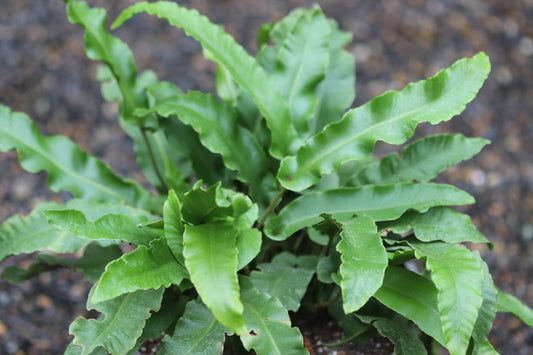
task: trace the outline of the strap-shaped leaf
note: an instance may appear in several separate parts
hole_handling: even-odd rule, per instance
[[[452,186],[427,183],[405,183],[392,185],[370,185],[354,188],[346,188],[314,192],[302,196],[293,201],[281,210],[278,216],[269,218],[265,225],[265,231],[270,238],[277,240],[283,240],[302,228],[316,224],[322,220],[321,214],[332,214],[339,219],[345,219],[354,216],[367,216],[377,221],[390,220],[396,219],[409,209],[417,210],[422,212],[434,206],[471,204],[475,201],[470,195]]]
[[[119,258],[108,264],[105,271],[98,282],[95,286],[95,290],[92,296],[92,302],[97,303],[114,298],[125,293],[130,293],[138,290],[157,289],[163,286],[166,288],[173,284],[178,286],[183,279],[188,277],[188,273],[186,269],[176,261],[166,242],[165,238],[160,238],[151,242],[148,248],[141,244],[137,249]]]
[[[175,192],[171,190],[168,195],[167,201],[164,203],[163,210],[164,228],[166,240],[171,251],[178,263],[184,266],[183,247],[183,238],[184,226],[182,220],[180,203]]]
[[[82,200],[73,199],[65,204],[60,204],[49,202],[38,204],[29,216],[25,217],[19,216],[14,216],[5,221],[0,227],[0,261],[10,255],[25,253],[31,253],[40,250],[46,250],[61,253],[69,253],[76,252],[94,240],[79,237],[65,231],[60,230],[49,224],[44,214],[45,210],[77,209],[81,209],[92,219],[96,219],[108,213],[135,214],[144,212],[125,205],[115,204],[104,204],[89,202]]]
[[[138,106],[139,98],[134,92],[133,87],[137,72],[132,53],[128,46],[117,38],[109,34],[105,29],[107,18],[107,14],[105,10],[100,8],[90,8],[85,2],[79,1],[69,1],[67,5],[67,13],[70,21],[81,26],[86,30],[85,35],[85,47],[88,57],[93,60],[98,60],[106,63],[117,79],[121,92],[124,97],[124,102],[129,105],[129,111],[132,112],[134,107]]]
[[[316,93],[317,87],[325,77],[326,69],[329,62],[329,52],[330,26],[324,15],[319,8],[315,7],[299,18],[279,49],[276,68],[272,75],[273,80],[279,88],[283,97],[287,100],[291,114],[291,118],[297,131],[303,138],[307,137],[309,130],[309,120],[313,117],[318,101]]]
[[[146,225],[155,220],[153,218],[149,218],[145,215],[133,215],[107,214],[99,218],[93,222],[90,222],[82,211],[71,209],[65,210],[48,210],[44,212],[49,223],[54,227],[60,230],[71,233],[79,237],[87,238],[96,240],[101,239],[106,239],[126,241],[136,245],[148,245],[150,241],[161,236],[163,232],[159,229]]]
[[[423,343],[419,338],[417,330],[411,327],[407,319],[399,315],[394,315],[391,319],[378,319],[372,322],[372,326],[376,328],[380,334],[388,338],[395,345],[394,350],[394,355],[426,355],[427,351]]]
[[[300,148],[295,156],[290,156],[283,159],[278,173],[278,179],[288,190],[301,191],[317,183],[322,175],[337,170],[341,164],[350,160],[363,159],[371,153],[377,139],[392,144],[402,144],[412,136],[417,125],[425,121],[434,124],[445,121],[462,112],[466,104],[474,98],[487,76],[490,69],[488,57],[482,52],[472,58],[459,60],[449,68],[441,71],[432,78],[409,85],[401,92],[388,92],[359,107],[348,112],[340,122],[331,124],[308,141]]]
[[[329,19],[329,24],[331,33],[329,47],[329,61],[324,79],[317,88],[318,104],[315,111],[315,116],[311,122],[311,133],[314,134],[319,132],[330,123],[340,120],[346,108],[350,107],[355,97],[355,59],[353,54],[341,49],[352,40],[352,34],[348,32],[340,31],[336,22]]]
[[[202,144],[212,152],[221,154],[225,165],[232,170],[237,170],[239,173],[238,177],[245,182],[257,182],[262,176],[267,165],[266,156],[258,142],[251,132],[236,123],[236,113],[232,107],[225,103],[217,100],[213,95],[195,91],[191,91],[186,95],[174,96],[159,103],[149,110],[137,111],[141,115],[147,112],[154,111],[165,118],[176,114],[182,122],[193,127],[198,134]]]
[[[475,155],[491,141],[480,138],[467,138],[460,134],[447,134],[427,137],[419,140],[409,145],[402,150],[402,159],[396,153],[392,153],[384,158],[378,163],[371,165],[359,173],[347,183],[347,186],[351,186],[371,184],[386,184],[413,181],[419,181],[426,182],[436,177],[441,171]]]
[[[297,328],[291,328],[291,322],[287,311],[279,300],[265,293],[258,291],[249,279],[240,275],[241,295],[244,306],[244,316],[247,332],[245,335],[241,335],[241,340],[245,348],[248,350],[254,349],[258,354],[297,355],[301,355],[308,354],[303,345],[303,337]]]
[[[403,233],[412,228],[417,239],[426,242],[440,240],[449,243],[471,242],[476,243],[490,243],[477,229],[469,216],[456,211],[448,207],[434,207],[423,213],[408,211],[398,219],[393,221],[385,222],[379,224],[380,229],[390,229],[398,233]]]
[[[137,118],[133,114],[134,109],[138,107],[144,107],[147,102],[143,91],[138,88],[136,83],[137,71],[132,52],[126,44],[106,31],[107,13],[105,9],[99,8],[92,8],[82,1],[75,1],[71,0],[67,2],[67,13],[69,20],[85,29],[85,48],[87,55],[90,59],[104,62],[112,73],[117,82],[121,97],[121,114],[126,121],[130,121]]]
[[[60,231],[49,225],[43,213],[46,210],[50,208],[62,208],[62,205],[51,202],[48,202],[37,205],[30,215],[26,217],[16,215],[6,220],[0,227],[0,261],[4,260],[7,256],[16,254],[29,253],[39,250],[48,250],[60,253],[69,253],[77,251],[89,243],[90,240],[79,238],[67,232]]]
[[[82,317],[78,317],[69,327],[69,333],[75,336],[73,343],[74,344],[82,347],[81,355],[90,355],[95,348],[102,347],[110,353],[115,354],[124,354],[135,346],[137,338],[141,336],[146,321],[150,316],[150,310],[156,311],[160,308],[164,287],[156,290],[137,291],[133,293],[123,295],[108,301],[96,304],[90,302],[90,295],[87,305],[87,309],[95,309],[103,313],[97,320],[93,319],[88,320]]]
[[[159,209],[157,201],[153,195],[131,180],[118,178],[108,166],[94,157],[90,156],[69,139],[62,136],[45,137],[40,134],[36,126],[27,115],[17,112],[12,112],[8,107],[0,105],[0,150],[5,152],[13,149],[17,149],[22,168],[33,173],[45,170],[48,174],[47,182],[51,190],[58,192],[63,190],[70,191],[76,198],[109,203],[126,202],[131,205],[153,211]]]
[[[472,253],[475,258],[479,261],[484,273],[483,287],[482,291],[483,301],[479,311],[478,317],[474,326],[472,334],[472,338],[474,341],[474,348],[482,348],[486,347],[487,337],[492,328],[494,319],[495,319],[497,308],[497,290],[495,287],[487,265],[482,259],[478,251],[473,251]]]
[[[513,295],[503,292],[498,289],[497,304],[498,312],[508,312],[513,314],[529,326],[533,328],[533,310]]]
[[[411,320],[425,333],[429,335],[442,344],[445,344],[445,340],[441,325],[440,316],[437,303],[438,292],[431,280],[401,267],[389,266],[386,271],[382,287],[375,293],[374,297],[389,308]]]
[[[190,274],[190,278],[205,305],[210,309],[214,316],[219,322],[239,335],[246,333],[243,316],[243,307],[239,295],[239,286],[237,276],[238,258],[236,244],[236,238],[238,233],[230,224],[222,222],[213,222],[196,226],[185,225],[183,254],[185,258],[185,264]]]
[[[367,217],[361,217],[342,224],[341,240],[337,246],[337,250],[341,253],[341,259],[342,263],[340,267],[341,285],[343,300],[343,309],[346,314],[356,311],[364,305],[382,285],[384,275],[388,262],[387,254],[376,226],[373,220]]]
[[[276,86],[263,70],[249,54],[218,26],[213,24],[204,16],[200,15],[197,11],[184,8],[179,6],[175,3],[167,1],[161,1],[153,3],[140,2],[123,11],[111,27],[116,28],[137,13],[144,12],[157,16],[166,20],[172,25],[182,28],[188,35],[193,37],[207,49],[218,64],[224,66],[230,73],[235,81],[245,89],[252,97],[260,111],[263,115],[272,134],[272,143],[270,151],[274,157],[279,158],[295,152],[299,145],[296,131],[290,120],[290,112],[288,106]]]
[[[482,294],[484,275],[479,260],[472,255],[469,250],[457,244],[451,244],[439,242],[424,243],[418,242],[409,243],[415,250],[417,258],[427,257],[426,266],[431,272],[431,278],[439,291],[438,298],[438,306],[441,317],[442,327],[446,341],[445,345],[451,354],[464,354],[468,347],[472,333],[483,299]]]
[[[197,300],[192,300],[186,304],[185,312],[176,325],[175,330],[172,336],[167,334],[163,339],[159,348],[157,354],[162,355],[187,354],[223,354],[225,333],[230,331],[219,323],[213,316],[209,309],[201,302]]]
[[[261,271],[255,271],[250,274],[250,278],[256,288],[261,292],[267,293],[280,301],[286,309],[296,312],[300,306],[300,302],[307,290],[307,288],[316,270],[317,260],[315,256],[302,256],[298,257],[287,252],[283,252],[275,256],[270,263],[264,263],[257,266]]]

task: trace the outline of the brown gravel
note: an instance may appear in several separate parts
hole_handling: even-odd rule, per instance
[[[418,131],[422,134],[441,132],[460,132],[469,136],[482,136],[494,142],[474,159],[444,173],[439,180],[452,183],[472,193],[478,204],[467,209],[477,226],[496,245],[493,252],[482,250],[498,286],[533,306],[533,119],[533,0],[317,0],[238,1],[234,0],[189,0],[180,3],[197,9],[219,23],[253,53],[256,32],[261,23],[278,19],[292,8],[318,2],[328,16],[335,18],[343,29],[353,32],[355,37],[350,46],[357,59],[357,106],[388,89],[400,89],[408,83],[430,76],[457,59],[483,50],[491,57],[492,74],[476,99],[461,117],[438,127],[423,126]],[[96,65],[85,58],[81,37],[81,29],[68,23],[61,0],[2,0],[0,15],[0,102],[32,116],[43,132],[67,135],[91,153],[106,161],[120,174],[142,181],[129,142],[114,120],[115,106],[102,101],[94,77]],[[87,284],[80,284],[78,275],[68,271],[58,271],[19,286],[13,286],[0,281],[0,354],[58,354],[68,341],[67,324],[83,311]],[[213,65],[203,59],[199,45],[157,19],[146,16],[137,16],[116,32],[133,47],[139,68],[153,68],[160,77],[177,83],[184,89],[212,90]],[[48,193],[44,174],[30,175],[20,170],[15,154],[11,152],[0,156],[0,221],[15,213],[28,213],[37,202],[52,198],[59,200],[61,196]],[[533,354],[533,331],[511,317],[498,315],[490,340],[502,354]],[[88,3],[110,9],[113,17],[133,1],[98,1]],[[20,257],[7,259],[2,268],[12,263],[27,264],[31,258]]]

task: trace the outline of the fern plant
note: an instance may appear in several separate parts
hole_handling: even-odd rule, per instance
[[[199,13],[170,2],[138,3],[123,11],[112,27],[117,27],[141,11],[162,18],[201,42],[206,57],[217,63],[216,95],[194,91],[184,93],[172,83],[159,80],[151,70],[138,74],[130,48],[106,30],[106,11],[79,1],[65,1],[69,20],[84,28],[87,56],[103,63],[98,74],[105,99],[120,102],[119,122],[133,141],[139,165],[157,192],[156,196],[132,180],[117,177],[107,165],[87,154],[65,136],[44,137],[26,115],[0,106],[0,151],[18,150],[21,166],[29,172],[46,171],[52,191],[70,191],[74,198],[65,203],[41,202],[28,217],[14,216],[5,221],[0,230],[0,261],[11,255],[44,251],[27,270],[11,265],[1,274],[7,281],[19,283],[55,266],[73,267],[94,283],[86,306],[101,313],[98,319],[77,318],[68,329],[74,338],[66,354],[134,354],[146,340],[162,338],[157,354],[218,354],[241,351],[262,354],[307,354],[301,332],[291,325],[290,312],[325,308],[344,330],[344,340],[359,339],[378,334],[392,340],[397,354],[422,354],[443,345],[452,355],[497,353],[486,339],[497,311],[512,312],[533,326],[533,312],[511,295],[498,291],[480,254],[465,247],[462,242],[489,243],[477,230],[468,216],[449,207],[474,203],[474,197],[452,186],[431,182],[442,170],[477,154],[489,141],[453,133],[424,137],[381,159],[371,155],[377,140],[400,146],[410,139],[419,123],[437,124],[460,114],[480,89],[491,68],[485,53],[461,60],[426,80],[411,84],[399,92],[388,92],[359,107],[348,109],[354,98],[354,57],[342,48],[352,39],[316,7],[296,10],[277,23],[266,25],[259,32],[257,58],[250,56],[234,39]],[[82,250],[84,254],[76,261],[59,255]],[[135,246],[133,252],[123,252],[125,243]],[[419,265],[417,273],[407,263]]]

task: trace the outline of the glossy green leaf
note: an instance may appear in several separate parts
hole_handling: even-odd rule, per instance
[[[319,85],[317,89],[318,105],[316,108],[314,117],[311,121],[311,133],[314,134],[319,132],[330,123],[340,120],[346,108],[350,107],[355,97],[355,59],[352,53],[344,50],[341,48],[351,41],[352,34],[348,32],[340,31],[336,22],[330,19],[329,24],[331,33],[329,47],[329,61],[324,79]]]
[[[341,259],[342,263],[340,267],[341,284],[343,299],[343,308],[346,314],[356,311],[364,305],[382,285],[384,275],[388,262],[386,251],[374,222],[371,218],[361,217],[342,224],[341,240],[337,246],[337,250],[341,253]]]
[[[499,354],[490,343],[486,337],[482,343],[475,343],[471,354],[474,355],[499,355]]]
[[[100,8],[90,8],[85,2],[79,1],[69,1],[67,5],[67,13],[70,21],[81,26],[85,29],[85,47],[88,57],[93,60],[98,60],[104,62],[112,72],[117,79],[121,93],[130,113],[133,111],[134,107],[141,106],[142,100],[134,91],[134,84],[137,73],[132,53],[128,46],[117,38],[109,34],[106,30],[107,14],[105,10]]]
[[[309,193],[294,200],[281,210],[278,215],[268,219],[265,225],[265,233],[274,240],[283,240],[302,228],[314,225],[322,220],[321,214],[331,214],[340,220],[349,218],[356,215],[369,217],[377,221],[394,220],[410,209],[423,212],[433,206],[471,204],[475,201],[470,195],[452,186],[427,183],[405,183],[392,185],[370,185],[354,188],[346,188],[314,192]]]
[[[487,76],[490,69],[488,57],[482,52],[472,58],[459,60],[449,68],[441,71],[433,78],[409,85],[401,92],[388,92],[359,107],[348,112],[341,121],[331,124],[304,144],[298,151],[296,155],[283,158],[278,174],[278,178],[285,188],[295,191],[301,191],[317,183],[322,175],[336,171],[345,161],[362,159],[370,155],[377,140],[392,144],[402,144],[413,135],[417,124],[424,122],[435,124],[445,121],[462,112],[466,104],[474,98]]]
[[[173,190],[169,191],[167,200],[163,207],[164,228],[166,240],[171,251],[178,263],[184,266],[183,247],[183,237],[184,227],[181,215],[181,206],[175,192]]]
[[[158,80],[145,87],[146,93],[148,99],[149,107],[153,107],[158,103],[168,98],[173,96],[182,95],[183,91],[178,87],[172,83],[167,81],[160,81]]]
[[[263,263],[258,265],[259,271],[255,271],[250,274],[250,279],[258,291],[265,293],[277,298],[287,310],[291,310],[295,312],[299,309],[301,300],[306,292],[309,284],[315,272],[317,262],[317,258],[313,256],[302,256],[298,257],[287,252],[283,252],[275,256],[270,263]]]
[[[307,137],[309,130],[309,120],[313,117],[318,101],[316,93],[317,87],[325,77],[326,69],[329,62],[329,47],[330,27],[328,22],[319,8],[315,8],[307,12],[297,20],[289,34],[283,41],[283,45],[279,48],[276,69],[272,74],[272,78],[279,88],[282,95],[288,102],[293,124],[302,138]]]
[[[158,355],[191,354],[222,354],[224,346],[225,333],[230,331],[219,323],[213,316],[210,310],[204,304],[197,300],[191,300],[186,306],[184,315],[179,320],[176,325],[175,330],[172,336],[166,335],[163,339],[157,353]]]
[[[261,248],[262,240],[262,234],[259,230],[255,229],[247,229],[240,232],[236,240],[236,245],[238,252],[238,270],[240,270],[249,264],[259,253]]]
[[[278,21],[272,24],[269,33],[269,38],[275,43],[277,47],[281,47],[285,41],[289,37],[293,30],[296,25],[301,18],[313,10],[306,9],[302,8],[296,8],[291,11],[284,17]]]
[[[495,287],[487,265],[482,259],[478,251],[473,251],[472,254],[479,262],[483,270],[484,276],[482,293],[483,299],[476,322],[475,323],[472,334],[472,338],[474,341],[474,348],[485,348],[487,340],[486,338],[492,328],[494,319],[495,319],[497,308],[497,290]]]
[[[108,264],[104,272],[95,287],[95,291],[92,295],[92,302],[97,303],[109,300],[125,293],[130,293],[138,290],[157,289],[163,286],[167,288],[173,284],[178,286],[183,279],[188,277],[188,273],[186,269],[176,261],[166,242],[165,238],[161,238],[152,241],[148,247],[141,245],[135,250],[119,258]]]
[[[160,309],[156,312],[150,312],[152,313],[149,319],[147,319],[142,335],[138,338],[136,344],[126,355],[137,355],[142,345],[147,341],[158,341],[167,331],[171,327],[175,324],[176,320],[180,318],[184,313],[188,298],[183,296],[177,298],[175,291],[171,289],[167,289],[164,293]]]
[[[309,354],[303,345],[303,337],[297,328],[291,328],[291,322],[287,311],[279,300],[266,293],[261,292],[255,288],[252,282],[247,278],[242,275],[239,279],[241,288],[241,295],[244,306],[244,318],[247,330],[246,334],[241,335],[241,340],[245,348],[250,352],[252,348],[259,354],[266,354],[291,355],[296,354],[300,355]]]
[[[102,347],[112,354],[124,354],[135,346],[137,338],[141,336],[146,321],[150,316],[150,310],[157,311],[160,307],[163,292],[163,288],[156,290],[139,291],[132,293],[123,295],[108,301],[96,304],[90,302],[90,295],[87,305],[87,309],[95,309],[103,313],[97,320],[93,319],[88,320],[82,317],[78,317],[70,326],[69,333],[75,336],[73,343],[82,347],[81,355],[91,354],[94,349]]]
[[[47,182],[51,190],[58,192],[63,190],[70,191],[76,198],[109,203],[126,202],[131,205],[153,211],[158,211],[157,200],[153,195],[131,180],[118,178],[107,165],[86,153],[68,138],[61,136],[45,137],[40,134],[37,128],[27,115],[12,111],[7,107],[0,105],[0,150],[5,152],[13,149],[17,149],[22,168],[33,173],[45,170],[48,174]]]
[[[374,164],[379,163],[379,159],[373,155],[369,155],[368,157],[360,160],[354,160],[347,162],[340,166],[338,170],[330,174],[323,176],[321,180],[317,186],[319,186],[322,181],[332,175],[338,178],[339,182],[338,181],[339,187],[350,187],[348,183],[352,178],[365,169],[370,166]]]
[[[399,233],[407,232],[410,228],[414,231],[417,239],[425,242],[429,242],[439,240],[449,243],[471,242],[476,243],[490,243],[477,229],[469,216],[456,211],[448,207],[434,207],[423,213],[412,211],[408,211],[398,219],[393,221],[385,222],[379,224],[380,229],[389,229]]]
[[[239,294],[239,286],[237,277],[238,259],[236,244],[237,232],[230,224],[222,222],[213,222],[196,226],[185,226],[185,231],[183,237],[184,245],[183,254],[185,258],[185,264],[190,274],[190,278],[202,300],[220,323],[240,335],[246,332],[243,316],[243,307]]]
[[[372,326],[376,328],[381,335],[387,337],[394,345],[394,355],[426,355],[427,351],[418,336],[418,331],[412,327],[410,325],[407,319],[401,316],[396,315],[389,319],[378,319],[372,322]]]
[[[533,310],[513,295],[503,292],[498,289],[497,304],[498,312],[508,312],[513,314],[529,326],[533,328]]]
[[[265,172],[266,162],[266,156],[258,142],[250,131],[236,123],[236,113],[232,107],[225,103],[219,101],[212,95],[191,90],[187,95],[181,95],[168,98],[149,110],[137,111],[140,115],[153,111],[164,117],[169,117],[175,115],[184,123],[193,127],[198,134],[202,144],[212,152],[221,154],[225,165],[230,169],[239,171],[238,176],[243,182],[257,182]]]
[[[446,340],[445,345],[452,355],[465,353],[468,347],[474,326],[483,300],[482,291],[483,287],[484,273],[479,260],[472,255],[469,250],[457,244],[450,244],[439,242],[424,243],[420,242],[409,242],[415,250],[416,258],[427,258],[426,266],[431,272],[431,278],[439,291],[438,298],[438,306],[441,317],[442,327]]]
[[[79,250],[94,240],[76,236],[68,232],[60,230],[49,224],[44,214],[45,210],[78,209],[82,209],[90,219],[97,219],[108,213],[131,214],[147,213],[125,205],[117,204],[104,204],[74,199],[64,204],[60,204],[49,202],[38,204],[29,216],[25,217],[19,216],[14,216],[6,220],[0,227],[0,261],[13,254],[30,253],[40,250],[45,250],[60,253],[71,253]]]
[[[225,67],[230,73],[235,81],[249,93],[266,120],[268,126],[272,133],[272,143],[270,151],[273,156],[280,158],[296,151],[300,143],[295,129],[291,124],[289,107],[270,78],[249,54],[218,26],[213,24],[205,17],[194,10],[190,10],[179,6],[175,3],[167,1],[161,1],[153,3],[140,2],[123,11],[111,27],[116,28],[137,13],[144,12],[160,17],[166,20],[172,25],[182,28],[188,35],[193,37],[201,43],[204,49],[208,50],[218,64]]]
[[[47,202],[37,205],[30,215],[26,217],[16,215],[6,220],[0,227],[0,261],[11,255],[25,253],[30,253],[39,250],[48,250],[60,253],[68,253],[77,251],[89,243],[90,240],[79,238],[67,232],[60,231],[49,225],[43,213],[46,210],[50,208],[62,208],[63,205],[51,202]]]
[[[436,177],[441,171],[475,155],[486,145],[491,142],[481,138],[467,138],[460,134],[447,134],[432,136],[419,140],[402,149],[402,159],[395,153],[390,154],[384,158],[378,163],[371,165],[356,175],[353,179],[348,182],[348,186],[364,185],[369,184],[387,184],[403,182],[418,181],[426,182]]]
[[[67,348],[64,353],[64,355],[78,355],[82,354],[82,348],[71,343]],[[98,347],[91,352],[90,355],[109,355],[109,353],[101,347]]]
[[[440,315],[437,304],[438,292],[432,281],[422,276],[401,267],[389,266],[386,270],[382,287],[375,293],[374,297],[389,308],[411,320],[425,333],[429,335],[442,344],[446,343],[442,329]]]
[[[124,241],[137,245],[147,245],[152,240],[161,236],[162,232],[160,229],[152,228],[147,224],[154,221],[154,218],[150,218],[145,215],[133,215],[107,214],[99,218],[93,222],[89,221],[83,212],[75,209],[67,209],[65,210],[47,210],[44,213],[50,225],[60,230],[71,233],[77,236],[94,240],[105,239]]]

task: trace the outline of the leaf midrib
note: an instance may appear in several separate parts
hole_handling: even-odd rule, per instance
[[[105,327],[103,331],[95,338],[91,345],[91,350],[102,344],[99,343],[101,338],[106,339],[108,332],[112,333],[114,332],[110,332],[110,329],[115,328],[115,325],[118,321],[119,316],[125,311],[125,306],[128,300],[136,294],[134,293],[128,293],[124,298],[110,322],[107,327]],[[134,312],[128,311],[126,308],[126,314],[132,314],[137,313],[138,309]],[[107,319],[107,314],[104,312],[102,312],[105,316]],[[144,305],[140,305],[144,308],[144,307],[149,308]],[[102,324],[107,320],[103,319]],[[94,321],[98,322],[97,320]]]
[[[449,97],[453,96],[458,87],[460,87],[469,82],[469,79],[473,74],[471,70],[468,75],[464,79],[464,80],[455,87],[450,88],[445,96],[440,96],[438,99],[434,100],[427,104],[390,119],[379,122],[368,127],[336,145],[324,151],[320,154],[318,154],[301,168],[293,174],[289,176],[291,181],[297,179],[318,162],[322,160],[334,152],[340,149],[340,148],[349,144],[358,138],[365,135],[368,132],[381,127],[381,126],[391,124],[391,122],[396,122],[401,120],[405,117],[407,117],[414,114],[413,121],[416,117],[415,112],[425,110],[430,106],[435,105],[440,101]],[[421,84],[428,81],[421,81],[417,83],[409,85],[406,89],[412,87],[417,84]],[[342,120],[337,123],[332,123],[335,125],[341,124]],[[399,92],[395,92],[396,95],[404,91],[405,89]],[[354,109],[355,110],[362,109],[362,107]],[[323,134],[326,132],[324,131],[318,134]],[[303,146],[304,149],[309,146]],[[363,106],[369,105],[368,103]]]
[[[94,186],[98,190],[103,191],[104,194],[112,195],[120,201],[128,202],[115,191],[107,188],[103,185],[97,184],[94,180],[88,179],[84,176],[79,174],[72,170],[67,170],[64,166],[59,164],[53,159],[44,151],[31,145],[27,144],[21,139],[17,136],[6,130],[2,126],[2,131],[4,132],[14,140],[19,143],[15,147],[19,150],[18,146],[23,146],[28,150],[35,153],[40,156],[54,166],[59,170],[63,172],[67,175],[69,175],[88,184]],[[47,140],[57,138],[63,138],[68,139],[65,137],[42,137]],[[81,149],[75,145],[72,141],[68,140],[73,145],[74,149]],[[21,163],[26,160],[21,156]],[[91,156],[88,156],[89,159],[97,159]],[[39,171],[47,170],[41,167]],[[80,153],[88,154],[82,151]],[[31,125],[31,121],[27,123]],[[33,134],[31,138],[35,138]],[[99,160],[98,163],[103,164]],[[82,188],[83,192],[85,190]]]
[[[414,209],[420,212],[425,208],[421,207],[419,209],[415,208],[407,202],[401,202],[403,203],[388,205],[387,208],[380,207],[378,206],[374,208],[366,208],[359,210],[354,210],[338,211],[330,212],[335,214],[344,213],[349,213],[353,212],[354,214],[358,212],[367,211],[378,211],[384,209],[395,209],[400,208],[403,206],[408,206],[404,209],[406,210],[410,208]],[[313,215],[312,216],[307,215],[303,217],[298,219],[292,219],[290,223],[286,223],[284,228],[285,230],[292,225],[298,224],[303,221],[313,219],[320,216]],[[425,201],[417,202],[417,205],[421,205],[428,202],[434,200]],[[446,187],[446,185],[439,185],[435,184],[435,186],[442,186]],[[281,212],[277,217],[283,216]],[[433,202],[431,205],[436,206]],[[366,186],[372,186],[371,184]]]

